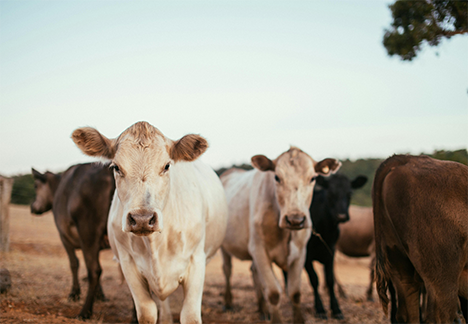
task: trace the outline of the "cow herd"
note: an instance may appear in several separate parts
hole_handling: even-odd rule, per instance
[[[370,286],[366,296],[371,299],[374,270],[378,294],[385,313],[390,302],[392,323],[448,323],[465,318],[468,295],[468,167],[459,163],[440,161],[427,157],[396,155],[383,162],[377,171],[373,185],[373,208],[359,212],[350,207],[351,193],[366,183],[367,177],[359,176],[351,180],[337,172],[342,164],[331,157],[318,162],[295,146],[272,160],[263,155],[252,156],[253,170],[229,169],[219,176],[198,158],[209,147],[205,138],[192,134],[173,141],[147,122],[138,122],[111,140],[92,127],[78,128],[72,134],[72,139],[83,153],[109,162],[74,165],[61,174],[41,173],[33,169],[37,197],[31,206],[31,213],[39,214],[52,209],[56,225],[69,258],[73,281],[69,299],[80,299],[80,288],[77,275],[79,263],[74,250],[82,249],[88,274],[88,293],[78,318],[91,318],[94,299],[105,299],[100,280],[99,251],[110,246],[134,298],[134,323],[172,323],[172,316],[167,297],[181,285],[184,293],[180,323],[202,323],[201,310],[206,265],[219,249],[222,255],[225,279],[224,308],[232,310],[234,301],[231,291],[232,259],[249,260],[261,318],[276,323],[288,322],[305,323],[301,304],[301,272],[306,269],[315,297],[315,315],[323,319],[327,317],[318,289],[318,277],[312,264],[314,260],[323,264],[333,318],[344,319],[334,292],[335,282],[344,294],[334,273],[335,249],[351,257],[372,256]],[[293,310],[293,319],[282,319],[279,310],[284,288]],[[275,277],[273,263],[283,270],[284,285]]]

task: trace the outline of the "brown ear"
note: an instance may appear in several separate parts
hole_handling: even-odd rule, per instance
[[[326,176],[328,176],[338,171],[341,166],[341,162],[335,159],[327,158],[315,164],[315,171],[320,174]]]
[[[35,178],[33,179],[37,179],[40,180],[40,181],[45,183],[47,179],[45,175],[46,174],[43,174],[39,172],[33,168],[31,168],[33,177]]]
[[[115,155],[116,149],[115,140],[107,138],[101,134],[95,129],[90,127],[77,128],[73,133],[71,137],[74,142],[83,153],[90,156],[101,157],[109,159],[113,159]]]
[[[175,162],[183,160],[184,161],[194,161],[205,152],[208,147],[208,142],[202,137],[198,135],[193,134],[189,134],[174,142],[173,146],[170,150],[170,156]]]
[[[256,155],[251,158],[251,162],[254,167],[261,171],[274,171],[276,166],[275,163],[263,155]]]

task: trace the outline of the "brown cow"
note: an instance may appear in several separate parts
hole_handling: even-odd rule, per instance
[[[375,261],[374,238],[374,224],[372,208],[352,205],[349,208],[350,221],[339,224],[340,231],[340,235],[337,242],[336,247],[340,252],[349,257],[353,257],[357,258],[364,257],[371,257],[370,270],[370,282],[366,294],[367,300],[371,301],[372,299]],[[340,295],[344,297],[347,297],[342,287],[338,281],[336,281]]]
[[[281,287],[273,272],[272,261],[288,273],[287,293],[293,304],[293,315],[295,324],[304,322],[300,304],[301,275],[306,255],[306,247],[311,231],[312,223],[309,210],[316,178],[319,174],[328,175],[337,171],[342,164],[334,159],[327,159],[317,162],[298,148],[292,147],[273,161],[262,155],[252,156],[252,164],[256,169],[249,171],[230,169],[220,176],[225,188],[229,211],[228,228],[222,247],[226,284],[225,303],[227,308],[232,307],[232,298],[230,286],[231,266],[232,255],[242,260],[252,260],[252,271],[260,309],[263,315],[270,315],[273,323],[282,322],[279,312]]]
[[[95,297],[101,300],[105,300],[99,280],[102,271],[99,262],[99,251],[104,248],[110,248],[107,239],[107,220],[110,206],[115,188],[114,179],[112,172],[107,165],[103,165],[99,163],[86,163],[72,166],[61,175],[48,172],[43,174],[33,169],[32,170],[35,181],[36,199],[31,205],[31,213],[40,214],[52,209],[56,226],[68,256],[73,278],[73,283],[69,299],[74,300],[80,299],[80,287],[78,279],[79,261],[75,253],[75,249],[82,249],[88,273],[88,290],[86,300],[78,316],[83,319],[90,318]]]
[[[384,161],[377,170],[372,191],[374,218],[376,261],[376,276],[377,288],[384,311],[387,312],[388,303],[387,288],[392,296],[392,322],[405,323],[415,323],[420,321],[420,304],[421,292],[426,291],[427,304],[422,309],[426,312],[424,320],[430,323],[452,323],[457,317],[457,310],[459,306],[458,295],[466,299],[468,295],[468,167],[459,163],[436,160],[426,156],[395,155]]]

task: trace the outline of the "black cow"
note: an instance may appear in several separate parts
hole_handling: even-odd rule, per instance
[[[330,305],[333,317],[339,319],[344,319],[343,315],[339,307],[334,291],[334,263],[335,245],[339,236],[339,229],[338,224],[349,220],[349,215],[348,211],[352,194],[352,190],[360,188],[367,182],[367,177],[363,176],[358,176],[352,181],[342,174],[335,174],[327,178],[321,177],[317,177],[317,185],[315,190],[310,208],[310,212],[313,224],[313,232],[308,242],[305,266],[309,279],[314,291],[316,316],[323,319],[327,318],[318,290],[319,284],[317,275],[313,267],[313,261],[316,260],[323,263],[326,282],[330,296]]]
[[[101,267],[99,261],[99,250],[110,247],[107,238],[107,218],[115,187],[113,174],[107,165],[103,165],[99,163],[73,165],[61,175],[48,172],[43,174],[33,169],[31,170],[35,180],[36,199],[31,205],[31,213],[40,214],[52,209],[56,225],[62,242],[68,255],[73,278],[73,283],[69,299],[74,300],[80,299],[80,288],[78,278],[79,261],[75,253],[75,249],[82,249],[88,272],[88,291],[86,300],[78,316],[83,319],[90,318],[95,297],[101,300],[105,299],[100,283]]]

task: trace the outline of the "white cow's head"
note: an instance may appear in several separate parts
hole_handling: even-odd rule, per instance
[[[312,198],[316,178],[319,174],[327,176],[339,170],[342,163],[334,159],[325,159],[319,162],[314,161],[308,154],[295,147],[291,147],[288,151],[283,153],[273,161],[262,155],[253,156],[251,160],[254,167],[262,171],[271,171],[271,178],[274,178],[276,189],[276,198],[280,210],[279,227],[295,230],[312,227],[312,223],[309,210]]]
[[[111,160],[111,167],[114,171],[117,194],[119,199],[123,205],[124,213],[122,220],[122,228],[124,232],[130,232],[140,236],[150,235],[154,232],[161,232],[163,228],[163,217],[162,212],[169,196],[170,188],[171,166],[179,161],[193,161],[206,151],[208,144],[202,136],[192,134],[187,135],[176,141],[169,140],[156,128],[146,122],[138,122],[127,129],[115,139],[108,139],[93,128],[88,127],[76,129],[72,134],[72,138],[75,143],[85,154]]]

